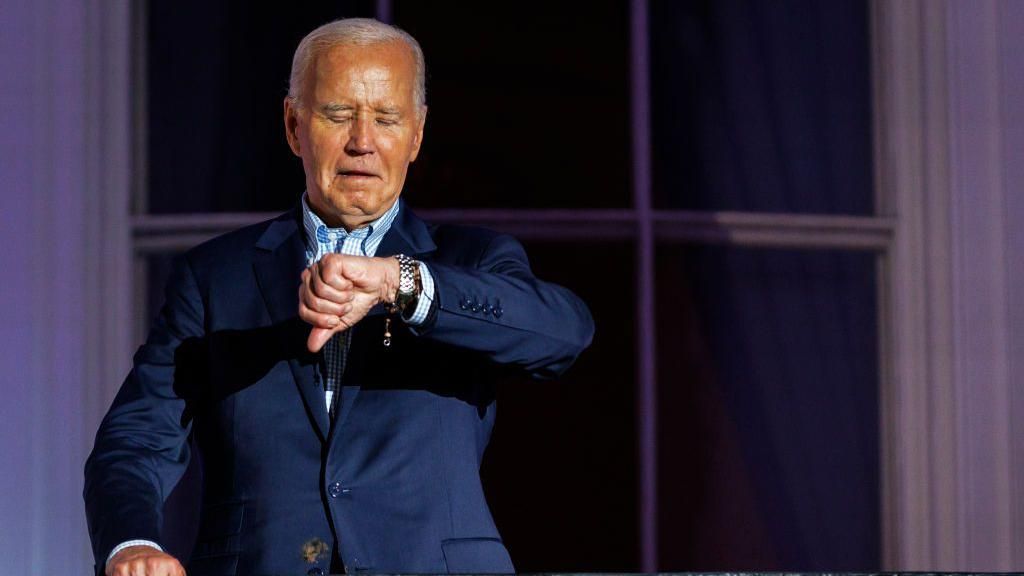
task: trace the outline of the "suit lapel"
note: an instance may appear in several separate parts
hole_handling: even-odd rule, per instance
[[[358,355],[358,350],[366,350],[366,346],[383,346],[383,327],[377,319],[385,314],[385,308],[381,303],[371,309],[365,318],[353,327],[351,351],[357,353],[350,356],[346,368],[346,383],[343,387],[337,414],[330,435],[330,441],[333,441],[335,430],[341,428],[348,416],[362,387],[360,381],[375,369],[387,369],[383,367],[364,366],[363,359]],[[397,216],[375,252],[376,257],[386,257],[404,253],[415,258],[436,251],[436,246],[425,223],[412,212],[401,198],[399,198],[400,208]]]
[[[301,340],[295,344],[301,352],[288,361],[309,417],[315,426],[321,441],[325,441],[329,431],[329,421],[324,399],[324,392],[317,384],[315,376],[317,356],[305,350],[305,342],[311,327],[297,318],[298,304],[298,290],[301,272],[305,267],[305,248],[299,223],[301,216],[301,206],[272,222],[256,244],[255,271],[261,292],[274,325],[292,325],[295,329],[288,337]]]
[[[378,258],[403,253],[413,257],[435,251],[436,246],[425,223],[412,211],[404,201],[399,199],[400,208],[391,228],[382,240],[375,254]]]

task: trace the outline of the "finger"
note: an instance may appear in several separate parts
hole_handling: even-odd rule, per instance
[[[370,258],[365,258],[361,260],[355,260],[339,270],[339,278],[355,286],[365,284],[369,273],[367,262]]]
[[[320,295],[316,294],[307,286],[301,286],[299,296],[300,300],[308,309],[321,314],[328,314],[336,316],[342,316],[349,310],[351,297],[345,293],[341,293],[342,300],[337,300],[325,298]]]
[[[130,562],[130,569],[128,573],[131,576],[147,576],[146,564],[144,560],[136,559]]]
[[[340,324],[340,316],[336,314],[325,314],[311,309],[302,301],[300,296],[299,316],[302,320],[316,327],[326,329],[332,329],[336,327]]]
[[[174,557],[167,555],[162,557],[150,558],[147,563],[146,572],[146,576],[177,576],[180,565]]]
[[[344,274],[345,267],[335,266],[333,267],[321,267],[318,276],[319,279],[338,290],[344,291],[352,289],[353,284]]]
[[[122,562],[117,566],[115,568],[114,572],[114,576],[135,576],[136,572],[135,567],[135,560],[130,560],[128,561]]]
[[[147,559],[145,570],[146,576],[169,576],[169,570],[172,564],[170,563],[166,557],[161,557],[157,558],[151,558]]]
[[[346,307],[350,307],[350,304],[342,304],[339,308],[335,308],[333,303],[318,302],[317,298],[311,294],[309,286],[306,284],[299,285],[299,316],[306,322],[320,327],[331,328],[338,324],[337,319],[348,311]],[[317,309],[316,305],[326,309]]]
[[[331,285],[340,290],[346,290],[351,288],[352,284],[346,276],[345,271],[352,262],[353,258],[343,254],[329,254],[324,256],[321,260],[314,264],[314,275],[319,277],[326,283]]]
[[[322,274],[311,275],[310,284],[313,294],[318,297],[339,303],[344,303],[350,301],[353,296],[351,290],[351,282],[346,280],[341,283],[336,283],[324,278]]]
[[[313,328],[307,340],[307,347],[310,352],[315,353],[319,352],[330,338],[331,338],[337,330],[333,330],[321,328]]]
[[[143,573],[146,576],[168,576],[168,570],[170,563],[166,557],[162,556],[160,557],[151,557],[147,558],[144,564],[144,569]]]
[[[157,569],[152,573],[158,576],[180,576],[183,572],[183,568],[176,558],[169,556],[164,558]]]
[[[113,571],[113,576],[133,576],[133,562],[135,562],[131,560],[119,562],[116,566]]]

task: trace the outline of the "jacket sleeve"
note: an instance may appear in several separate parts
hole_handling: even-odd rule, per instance
[[[187,439],[191,429],[179,383],[175,383],[175,354],[182,342],[189,338],[201,336],[203,328],[203,309],[197,284],[185,257],[178,257],[166,290],[166,301],[150,332],[147,342],[135,353],[133,368],[122,385],[98,430],[93,450],[85,464],[84,496],[89,530],[98,571],[102,572],[108,555],[115,546],[129,540],[142,539],[160,542],[163,503],[184,472],[190,457]]]
[[[536,379],[552,379],[562,374],[591,342],[594,330],[593,320],[587,306],[568,289],[536,278],[531,271],[525,251],[520,243],[510,235],[501,234],[494,237],[481,255],[475,268],[436,262],[426,263],[434,279],[436,311],[426,325],[417,330],[420,336],[482,353],[495,363],[520,367]]]

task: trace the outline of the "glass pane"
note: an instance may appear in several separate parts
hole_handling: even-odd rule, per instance
[[[541,10],[506,3],[501,9],[475,10],[461,3],[394,0],[394,20],[420,40],[427,60],[429,112],[423,150],[406,183],[407,197],[416,207],[627,207],[631,205],[628,46],[628,4],[620,0],[596,0],[583,5],[570,2],[545,4]]]
[[[657,255],[659,398],[660,569],[670,571],[698,568],[717,570],[874,570],[880,565],[878,360],[874,255],[867,253],[673,246],[660,249]]]
[[[160,311],[165,299],[165,287],[172,271],[174,259],[178,253],[168,252],[149,254],[144,257],[145,273],[147,280],[145,296],[145,333],[139,335],[137,345],[142,345],[149,330]]]
[[[294,205],[305,187],[301,161],[293,155],[285,140],[282,109],[293,53],[302,37],[319,25],[343,16],[373,16],[373,0],[305,4],[301,9],[283,9],[275,3],[148,2],[147,71],[149,213],[241,211],[282,211]]]
[[[873,209],[868,17],[868,3],[861,0],[748,2],[740,0],[688,1],[656,0],[650,1],[650,31],[655,205],[662,208],[870,215]]]
[[[640,569],[637,545],[637,470],[634,398],[635,365],[634,288],[634,247],[629,244],[566,244],[526,243],[534,272],[543,279],[569,287],[588,304],[596,324],[594,342],[560,380],[552,382],[517,382],[498,388],[498,418],[482,471],[489,502],[504,540],[520,573],[562,571],[596,572],[601,571],[633,572]],[[624,279],[609,290],[608,278]]]

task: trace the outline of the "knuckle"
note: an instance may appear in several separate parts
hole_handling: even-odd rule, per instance
[[[323,312],[323,300],[314,294],[310,294],[308,297],[308,302],[307,304],[311,310],[318,312]]]
[[[310,282],[310,289],[315,292],[320,292],[324,289],[325,283],[324,279],[319,276],[315,278]]]

